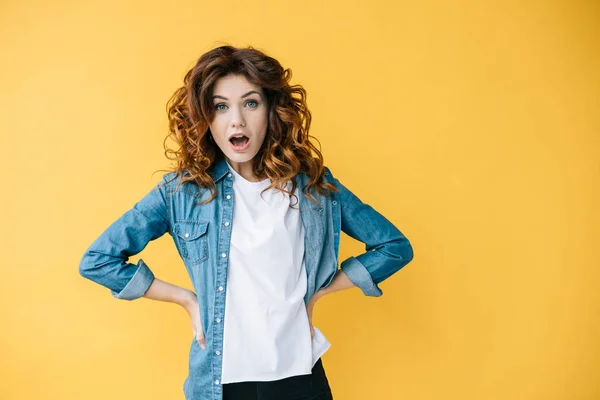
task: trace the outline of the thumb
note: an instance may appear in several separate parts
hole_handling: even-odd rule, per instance
[[[203,350],[206,349],[205,340],[204,334],[200,331],[200,333],[196,333],[196,340],[200,346]]]

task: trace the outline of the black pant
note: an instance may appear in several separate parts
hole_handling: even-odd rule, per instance
[[[223,384],[223,400],[333,400],[328,381],[320,358],[315,364],[310,375],[303,375],[290,377],[274,381],[242,382]]]

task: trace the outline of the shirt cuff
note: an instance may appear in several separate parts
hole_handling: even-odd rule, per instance
[[[132,300],[142,297],[146,292],[154,280],[154,275],[152,272],[142,259],[139,259],[138,264],[138,268],[126,286],[119,292],[111,290],[111,294],[117,299]]]
[[[340,267],[348,277],[352,283],[361,289],[366,296],[378,297],[383,294],[380,288],[373,280],[370,274],[364,265],[359,260],[352,256],[341,263]]]

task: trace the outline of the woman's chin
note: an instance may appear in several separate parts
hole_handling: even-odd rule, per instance
[[[225,152],[227,153],[224,153],[227,159],[230,163],[244,163],[252,161],[256,153],[252,152],[245,153]]]

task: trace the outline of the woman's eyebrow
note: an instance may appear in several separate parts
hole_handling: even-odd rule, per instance
[[[251,94],[255,93],[262,97],[257,91],[253,90],[250,91],[241,96],[241,98],[244,98],[250,95]],[[214,95],[213,98],[214,99],[218,98],[226,100],[228,100],[226,97],[218,95]]]

